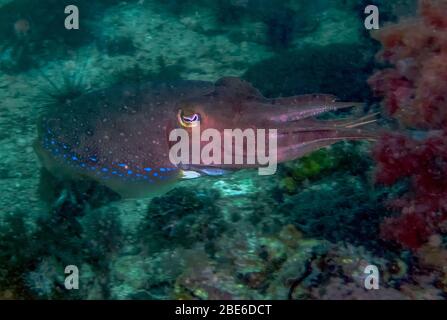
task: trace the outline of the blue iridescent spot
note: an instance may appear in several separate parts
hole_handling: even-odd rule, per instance
[[[154,176],[158,176],[158,173],[154,172],[153,175]]]
[[[118,164],[118,166],[122,167],[126,167],[127,165],[123,163],[119,163],[121,164]]]
[[[89,159],[94,162],[97,162],[98,161],[96,157],[90,157]]]
[[[128,170],[127,173],[128,174],[130,175],[134,172],[132,170]]]
[[[103,173],[104,172],[108,172],[108,169],[106,168],[102,168]]]
[[[160,172],[165,172],[167,170],[164,168],[160,168],[160,170],[159,168]]]
[[[117,174],[117,171],[112,171],[112,174],[115,174],[113,175]]]
[[[146,167],[148,168],[144,168],[144,170],[148,172],[152,171],[152,168]]]
[[[85,163],[81,163],[80,165],[81,167],[85,167],[87,165]]]
[[[72,160],[77,161],[78,159],[76,156],[72,156]]]

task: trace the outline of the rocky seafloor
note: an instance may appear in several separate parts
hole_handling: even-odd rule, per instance
[[[426,256],[418,257],[411,251],[399,249],[379,239],[380,220],[391,214],[385,206],[385,200],[400,192],[401,186],[387,188],[375,185],[373,179],[375,167],[370,155],[371,144],[367,142],[344,142],[281,166],[275,176],[259,176],[255,170],[245,170],[219,177],[207,177],[179,182],[174,190],[153,199],[121,199],[107,189],[89,181],[60,181],[42,168],[32,146],[36,136],[36,120],[45,112],[50,98],[74,98],[84,91],[132,81],[183,79],[216,80],[225,75],[240,76],[251,82],[268,97],[315,92],[331,93],[354,101],[373,101],[366,80],[375,68],[374,57],[379,47],[363,28],[362,1],[213,1],[94,1],[17,1],[0,1],[0,138],[2,147],[0,161],[0,298],[57,299],[427,299],[445,299],[447,284],[438,281],[444,271]],[[71,33],[54,27],[63,22],[59,13],[66,3],[79,5],[81,14],[81,29]],[[363,269],[370,264],[378,266],[381,273],[381,290],[365,290]],[[391,21],[410,10],[410,1],[396,1],[391,5],[378,1],[384,8],[383,18]],[[67,291],[64,287],[65,265],[78,265],[80,272],[80,290]]]

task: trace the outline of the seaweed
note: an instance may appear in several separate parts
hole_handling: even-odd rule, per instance
[[[296,194],[287,197],[279,210],[284,214],[288,214],[292,223],[308,237],[323,239],[333,242],[343,242],[358,245],[363,245],[373,251],[382,250],[383,246],[379,234],[381,220],[389,213],[382,201],[399,191],[380,188],[375,189],[367,182],[356,176],[348,176],[339,172],[328,176],[314,184],[309,188],[300,191]]]
[[[215,203],[219,197],[219,193],[214,190],[204,190],[192,191],[184,187],[180,187],[168,192],[165,196],[154,198],[150,203],[147,210],[146,222],[141,227],[139,233],[143,243],[154,243],[159,248],[172,245],[184,247],[191,247],[195,243],[200,241],[208,244],[208,250],[213,250],[213,240],[219,236],[225,229],[225,223],[219,219],[220,212]]]
[[[64,269],[66,265],[75,265],[80,268],[85,264],[89,265],[98,277],[104,278],[108,277],[109,271],[108,259],[112,253],[118,250],[123,239],[119,220],[117,218],[117,212],[94,210],[110,200],[104,201],[99,199],[99,194],[105,191],[87,182],[65,182],[61,184],[55,184],[54,195],[52,199],[48,198],[49,202],[49,211],[41,214],[37,217],[32,217],[22,212],[17,212],[6,216],[0,225],[0,286],[5,290],[11,290],[16,298],[63,299],[78,299],[88,294],[88,287],[78,291],[68,291],[63,287]],[[106,280],[101,287],[103,297],[108,298],[110,294]],[[35,221],[35,228],[30,228],[28,221]]]

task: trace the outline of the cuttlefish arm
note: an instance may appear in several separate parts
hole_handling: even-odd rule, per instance
[[[321,148],[326,147],[342,140],[376,140],[379,132],[369,129],[364,129],[365,126],[376,122],[377,114],[370,114],[360,117],[348,117],[343,119],[329,120],[320,120],[315,117],[328,112],[349,108],[364,106],[361,103],[337,101],[336,97],[328,95],[306,95],[297,97],[273,99],[270,104],[261,106],[264,111],[262,117],[264,124],[271,128],[277,128],[277,158],[278,162],[283,162],[299,158]]]
[[[353,116],[341,119],[329,120],[319,120],[317,116],[333,111],[363,106],[363,103],[339,101],[334,95],[320,94],[311,94],[270,99],[264,97],[248,83],[238,79],[227,79],[222,83],[227,88],[219,88],[217,96],[219,101],[225,101],[225,96],[238,97],[237,106],[237,114],[231,124],[226,126],[230,128],[253,128],[276,129],[277,151],[277,162],[283,162],[299,158],[319,149],[343,140],[376,140],[380,132],[365,127],[375,122],[377,114],[369,114],[358,117]],[[216,113],[216,118],[224,119],[221,108],[215,108],[209,114]],[[248,157],[248,151],[244,149],[244,155]]]
[[[263,114],[262,118],[271,122],[279,125],[293,121],[301,120],[317,116],[327,112],[356,107],[363,106],[363,103],[353,102],[340,102],[334,95],[314,94],[297,96],[285,98],[269,99],[261,103],[255,101],[251,107],[253,110],[260,108],[259,112]]]

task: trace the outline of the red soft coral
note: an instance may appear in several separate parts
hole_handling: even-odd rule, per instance
[[[378,163],[376,176],[377,182],[387,185],[390,185],[403,178],[408,178],[411,189],[404,197],[390,202],[390,207],[402,211],[402,216],[386,219],[382,226],[381,234],[384,239],[393,240],[408,248],[416,249],[421,245],[426,242],[431,234],[438,232],[438,225],[446,219],[447,211],[447,165],[447,134],[438,133],[422,141],[417,141],[401,134],[391,134],[385,135],[375,148],[374,155]]]
[[[381,237],[386,240],[392,240],[396,241],[404,247],[412,249],[416,249],[423,245],[427,240],[431,232],[430,228],[427,225],[426,219],[423,215],[415,213],[404,213],[397,217],[386,218],[382,224],[381,229]]]
[[[402,212],[400,216],[386,219],[382,225],[381,235],[384,239],[393,240],[407,248],[416,249],[428,240],[429,236],[438,231],[439,224],[446,219],[447,209],[447,57],[447,0],[420,0],[419,16],[387,27],[374,34],[375,38],[381,42],[384,48],[378,57],[386,62],[391,63],[395,67],[379,71],[370,78],[369,82],[375,93],[383,98],[384,107],[388,114],[398,120],[402,128],[415,128],[425,130],[427,138],[416,140],[403,134],[386,134],[377,145],[374,155],[378,163],[376,177],[378,182],[389,185],[403,178],[409,179],[411,188],[405,196],[390,203],[392,207]]]
[[[420,2],[420,17],[404,21],[387,27],[373,34],[374,38],[381,42],[384,48],[379,54],[379,58],[394,65],[394,68],[380,71],[369,79],[369,83],[377,95],[384,97],[385,106],[389,113],[397,119],[405,126],[426,129],[438,129],[447,128],[447,29],[444,25],[447,25],[447,1],[426,0]]]

